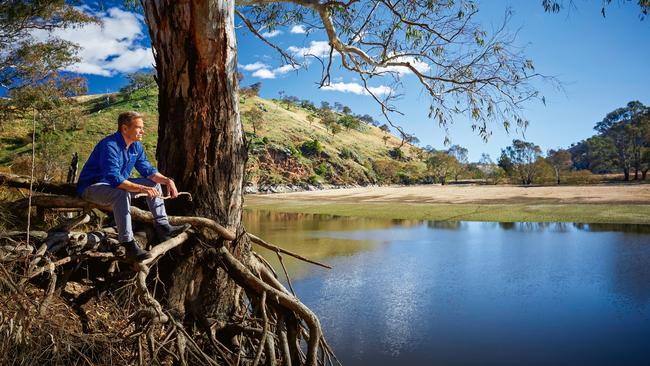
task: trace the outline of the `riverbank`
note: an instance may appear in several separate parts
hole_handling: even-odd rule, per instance
[[[456,221],[547,222],[612,223],[650,224],[650,185],[622,185],[615,185],[522,187],[518,186],[438,185],[375,187],[367,187],[259,195],[255,194],[245,196],[245,208],[257,209],[281,212],[294,212],[380,218]]]

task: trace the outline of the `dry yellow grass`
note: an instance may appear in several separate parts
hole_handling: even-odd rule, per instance
[[[262,199],[268,201],[277,200],[324,201],[343,201],[349,203],[370,203],[374,202],[395,203],[436,203],[465,204],[470,203],[479,204],[502,203],[542,203],[546,204],[553,203],[569,204],[573,203],[624,204],[650,204],[650,185],[612,185],[574,186],[550,186],[528,187],[501,185],[497,186],[467,185],[430,185],[408,186],[367,187],[300,192],[259,196],[251,199]]]
[[[246,195],[245,206],[250,209],[321,214],[383,218],[454,221],[551,222],[606,223],[650,224],[650,185],[616,185],[537,187],[497,186],[449,186],[430,185],[423,186],[360,188],[264,195]]]

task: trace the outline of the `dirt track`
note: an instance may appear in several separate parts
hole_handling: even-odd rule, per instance
[[[524,187],[516,186],[438,185],[375,187],[367,187],[264,195],[257,195],[247,196],[247,200],[254,201],[287,200],[310,201],[339,201],[348,203],[363,202],[441,203],[478,203],[482,204],[497,203],[561,203],[565,204],[574,203],[581,203],[650,204],[650,184],[633,185],[611,184],[608,185]]]

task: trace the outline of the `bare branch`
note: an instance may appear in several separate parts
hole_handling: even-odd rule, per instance
[[[474,19],[479,10],[472,1],[436,2],[421,0],[403,1],[391,0],[347,1],[287,0],[254,0],[239,2],[243,6],[248,5],[262,13],[264,9],[302,15],[305,19],[295,16],[300,21],[315,19],[321,23],[330,45],[330,61],[326,64],[322,55],[316,55],[323,68],[320,87],[329,85],[333,49],[340,55],[343,68],[358,74],[363,78],[366,90],[381,107],[382,112],[392,126],[403,133],[387,115],[397,112],[385,98],[378,98],[368,87],[369,78],[390,76],[397,80],[411,74],[431,97],[430,115],[443,127],[450,123],[453,115],[468,113],[470,118],[475,121],[472,125],[484,137],[489,135],[486,120],[499,120],[508,125],[508,120],[523,121],[519,114],[522,104],[530,100],[539,98],[538,92],[530,84],[531,79],[539,78],[554,82],[534,71],[532,64],[515,45],[516,37],[505,32],[512,14],[507,10],[503,23],[490,33],[483,30]],[[259,21],[271,19],[258,16]],[[312,13],[301,13],[301,9],[308,10]]]
[[[251,21],[246,18],[242,12],[236,9],[235,12],[240,18],[251,32],[256,36],[262,41],[277,51],[285,62],[291,65],[295,68],[299,67],[300,65],[294,58],[283,50],[278,46],[271,42],[265,37],[259,33],[259,32],[254,26]]]
[[[333,268],[332,267],[309,259],[297,254],[269,243],[251,233],[247,233],[252,242],[273,251],[277,253],[283,253],[294,257],[303,261],[323,267],[329,269]]]

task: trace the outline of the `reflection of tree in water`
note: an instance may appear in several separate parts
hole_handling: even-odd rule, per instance
[[[620,232],[642,234],[650,234],[650,225],[638,224],[585,224],[575,223],[574,226],[576,228],[583,231],[596,232]]]
[[[397,226],[402,227],[409,227],[421,224],[419,220],[400,220],[398,225],[393,220],[383,219],[375,219],[302,213],[289,213],[254,210],[244,210],[243,217],[247,231],[264,238],[267,241],[315,260],[323,260],[327,262],[326,258],[337,256],[350,256],[362,251],[373,250],[381,242],[373,240],[358,240],[346,238],[337,238],[327,233],[330,233],[389,229]],[[300,277],[310,272],[314,267],[288,257],[284,262],[293,278]],[[259,249],[260,253],[275,266],[281,267],[275,254],[264,249]]]
[[[418,225],[422,222],[418,220],[399,220],[338,216],[321,214],[276,212],[257,210],[245,210],[243,215],[249,231],[256,234],[269,231],[275,228],[299,230],[332,231],[347,231],[358,230],[381,229],[389,228],[395,226],[409,227]]]
[[[499,222],[498,224],[501,229],[506,231],[529,232],[542,232],[547,231],[558,232],[562,233],[571,231],[573,223],[559,222]]]
[[[466,225],[466,223],[461,221],[428,221],[427,223],[427,227],[433,229],[456,230],[458,230],[462,228]]]

